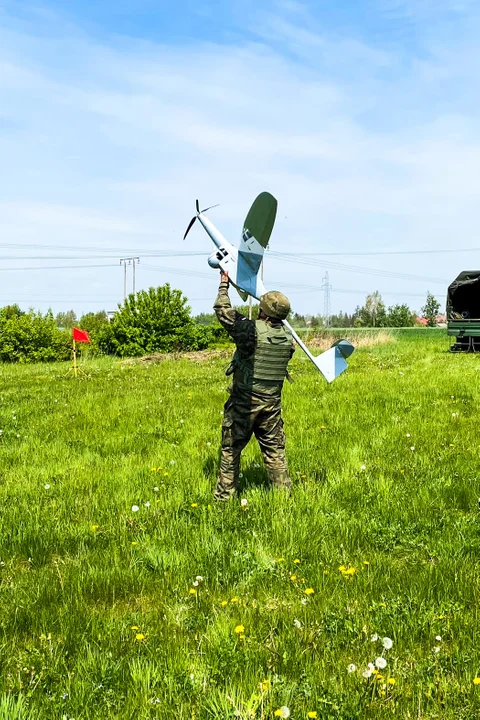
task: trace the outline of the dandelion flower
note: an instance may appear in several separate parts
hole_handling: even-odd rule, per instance
[[[136,631],[138,631],[140,629],[139,626],[133,625],[135,626],[131,626],[131,630]]]
[[[134,512],[138,512],[139,510],[139,506],[137,505],[133,505],[131,509],[133,513]]]
[[[298,577],[294,574],[290,575],[290,580],[293,582],[295,582],[297,578]]]
[[[260,684],[260,688],[262,692],[265,692],[269,690],[270,688],[270,680],[267,679],[267,680],[262,681]]]
[[[440,642],[442,641],[442,637],[440,635],[436,635],[435,638],[436,641]]]
[[[95,532],[97,531],[99,526],[97,525],[92,525],[91,528],[92,531]]]
[[[366,465],[362,464],[360,469],[363,471],[366,470]]]
[[[148,501],[143,505],[147,508],[149,508],[151,504],[150,501]]]
[[[289,718],[290,716],[290,711],[288,707],[286,706],[282,706],[282,707],[276,710],[275,710],[274,714],[276,717],[285,718]]]
[[[234,630],[235,633],[238,634],[243,634],[245,631],[245,629],[243,625],[237,625]]]
[[[297,565],[301,563],[300,559],[296,559],[293,561],[295,565],[296,563]]]
[[[196,508],[198,507],[198,503],[192,503],[191,506],[192,508]]]
[[[294,619],[293,622],[294,626],[298,629],[301,629],[302,625],[300,621],[298,619]]]
[[[159,489],[156,485],[153,489],[154,492],[158,492],[159,490]]]
[[[348,665],[347,668],[348,673],[352,673],[356,672],[357,668],[355,664],[352,663]]]
[[[221,602],[221,606],[224,607],[228,605],[228,601],[224,600]]]
[[[411,436],[410,433],[407,433],[406,436],[408,438]]]
[[[313,588],[306,588],[304,592],[307,595],[311,595],[315,592]]]
[[[135,637],[136,641],[141,642],[145,640],[146,638],[146,636],[142,633],[137,633]]]
[[[362,675],[365,679],[369,679],[371,676],[373,672],[373,671],[368,668],[362,672]]]
[[[381,670],[385,668],[387,666],[387,662],[385,658],[381,657],[377,657],[375,661],[375,664],[377,668]]]
[[[307,714],[307,718],[309,718],[313,720],[317,720],[318,716],[318,713],[315,711],[309,711]]]
[[[410,448],[411,451],[414,451],[415,449],[414,445],[413,447],[412,445]]]
[[[51,485],[47,483],[47,484],[44,485],[44,489],[47,490],[49,490],[51,486]]]
[[[473,679],[473,684],[476,685],[480,685],[480,676],[479,678],[478,676]]]
[[[379,637],[377,633],[373,633],[375,634],[372,634],[371,639],[370,637],[371,642],[375,642],[378,641]]]
[[[242,507],[246,507],[248,504],[248,500],[246,498],[242,498],[240,503]]]
[[[391,649],[393,645],[393,641],[389,638],[388,637],[384,637],[382,640],[382,644],[386,651]]]
[[[197,575],[195,579],[197,582],[198,583],[204,582],[202,581],[204,580],[203,576]]]
[[[392,686],[394,686],[396,683],[396,679],[392,677],[390,677],[387,679],[387,683]]]
[[[191,595],[196,595],[197,593],[197,591],[195,587],[191,587],[193,588],[190,588],[189,593]]]
[[[243,478],[243,473],[239,473],[239,478]]]
[[[436,654],[438,654],[440,652],[440,648],[439,646],[435,646],[433,649],[433,653]]]

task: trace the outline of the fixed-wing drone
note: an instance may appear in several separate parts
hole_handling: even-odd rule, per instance
[[[263,258],[264,252],[268,245],[277,213],[277,201],[269,192],[263,192],[255,200],[250,209],[244,222],[240,244],[238,249],[228,242],[204,213],[211,208],[201,210],[197,199],[196,204],[196,214],[192,219],[184,235],[184,240],[197,219],[215,244],[216,250],[208,257],[208,262],[211,267],[228,273],[230,282],[237,290],[244,301],[250,296],[259,300],[266,291],[259,273]],[[317,357],[312,354],[287,321],[283,320],[283,324],[289,329],[299,346],[328,382],[331,382],[347,368],[346,360],[354,350],[353,345],[344,339],[334,343],[331,348]]]

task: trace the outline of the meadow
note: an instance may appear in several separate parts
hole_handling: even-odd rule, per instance
[[[289,467],[295,485],[291,495],[269,490],[258,447],[252,442],[242,456],[241,494],[232,502],[218,505],[211,499],[217,471],[223,404],[226,398],[225,357],[169,359],[157,363],[125,362],[109,358],[88,360],[82,365],[87,377],[66,376],[67,364],[0,367],[0,720],[212,719],[285,717],[342,720],[399,718],[472,720],[480,718],[479,554],[480,550],[478,424],[480,357],[449,354],[447,333],[422,331],[393,335],[388,342],[364,342],[349,360],[349,370],[330,386],[298,352],[291,367],[295,383],[284,388],[284,411]]]

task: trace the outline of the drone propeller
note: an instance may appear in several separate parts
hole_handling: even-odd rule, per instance
[[[218,204],[208,207],[200,211],[199,202],[197,198],[196,203],[196,207],[197,215],[193,217],[188,226],[183,238],[184,241],[192,227],[197,219],[199,214],[207,212],[209,210],[219,206]]]

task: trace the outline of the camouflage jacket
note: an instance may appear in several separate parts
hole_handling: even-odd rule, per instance
[[[221,282],[214,306],[214,310],[218,320],[235,342],[238,354],[242,358],[248,358],[254,353],[256,346],[256,325],[254,321],[247,318],[233,308],[228,293],[228,283]],[[283,382],[277,382],[255,379],[251,387],[243,388],[234,374],[231,392],[248,392],[254,395],[273,397],[281,397]]]

